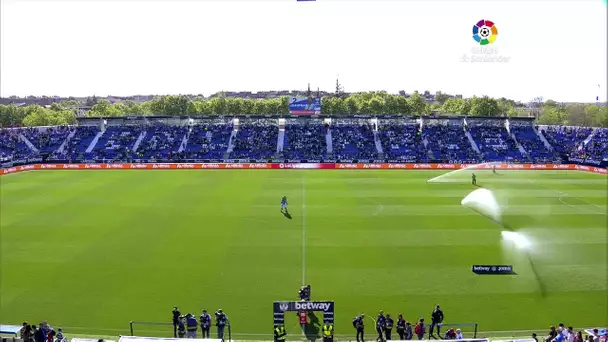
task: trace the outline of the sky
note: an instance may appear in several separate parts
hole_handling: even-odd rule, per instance
[[[605,102],[607,89],[607,6],[605,0],[514,0],[501,2],[489,0],[464,1],[414,0],[371,1],[357,0],[318,0],[310,3],[293,0],[271,0],[109,1],[1,0],[0,14],[0,96],[54,95],[61,96],[121,96],[141,94],[211,94],[219,91],[304,90],[310,82],[311,88],[334,91],[337,76],[347,92],[381,90],[390,92],[437,91],[454,94],[501,97],[527,102],[537,97],[564,102],[594,102],[598,95]],[[472,37],[472,27],[482,19],[493,21],[498,31],[496,41],[483,49]]]

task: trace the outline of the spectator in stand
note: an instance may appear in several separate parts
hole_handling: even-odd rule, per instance
[[[578,331],[575,336],[574,341],[575,342],[583,342],[583,338],[582,331]]]

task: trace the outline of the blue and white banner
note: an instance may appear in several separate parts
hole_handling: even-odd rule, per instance
[[[303,98],[291,97],[289,104],[289,110],[290,114],[303,115],[308,115],[321,114],[321,98],[312,98],[310,102],[308,98]]]

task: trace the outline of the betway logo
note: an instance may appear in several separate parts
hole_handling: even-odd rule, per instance
[[[170,168],[170,165],[168,164],[153,164],[153,169],[166,169]]]
[[[454,169],[455,167],[455,165],[453,164],[438,164],[437,168],[442,169]]]
[[[3,170],[4,174],[12,173],[17,171],[17,168],[13,167],[11,168],[10,168]]]
[[[351,169],[355,169],[357,168],[357,164],[339,164],[339,168]]]
[[[193,164],[178,164],[177,167],[179,169],[183,169],[181,168],[188,169],[194,169],[195,167],[195,165]]]
[[[364,164],[363,167],[365,168],[374,169],[378,169],[382,168],[382,165],[380,164]]]
[[[408,168],[407,167],[407,164],[389,164],[389,168],[404,169]]]
[[[544,164],[532,164],[531,167],[533,169],[545,169],[547,166]]]
[[[267,164],[263,163],[255,163],[253,164],[249,164],[249,167],[247,168],[254,169],[263,169],[267,168]]]
[[[414,164],[414,169],[430,169],[432,168],[431,164]]]
[[[65,169],[79,169],[80,167],[80,165],[78,164],[64,164],[63,167]]]
[[[42,164],[42,168],[53,168],[53,169],[57,167],[55,164]]]
[[[302,310],[317,311],[325,311],[329,310],[330,306],[330,303],[323,303],[303,302],[304,303],[299,302],[295,302],[295,307],[296,311]]]
[[[520,164],[509,164],[508,167],[510,169],[523,169],[524,167],[524,165]]]
[[[27,170],[31,170],[35,168],[34,165],[28,165],[20,167],[20,170],[23,171]]]
[[[566,164],[555,164],[554,166],[553,164],[553,169],[569,169],[570,167],[570,165]]]
[[[85,168],[88,169],[92,168],[95,169],[101,169],[101,165],[99,164],[85,164]],[[108,168],[110,167],[105,167]]]
[[[214,163],[212,164],[201,164],[201,168],[206,169],[217,169],[221,168],[220,164]]]
[[[108,169],[121,169],[123,168],[123,164],[106,164],[105,168]]]
[[[130,168],[135,169],[143,169],[147,168],[147,165],[149,164],[132,164],[131,163]]]

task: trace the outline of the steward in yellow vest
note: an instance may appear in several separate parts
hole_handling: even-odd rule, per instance
[[[324,342],[333,342],[334,334],[333,325],[327,324],[329,323],[325,323],[323,326],[323,338]]]
[[[280,326],[275,327],[274,332],[274,341],[277,342],[282,342],[286,340],[286,333],[285,329],[283,325],[278,325]]]

